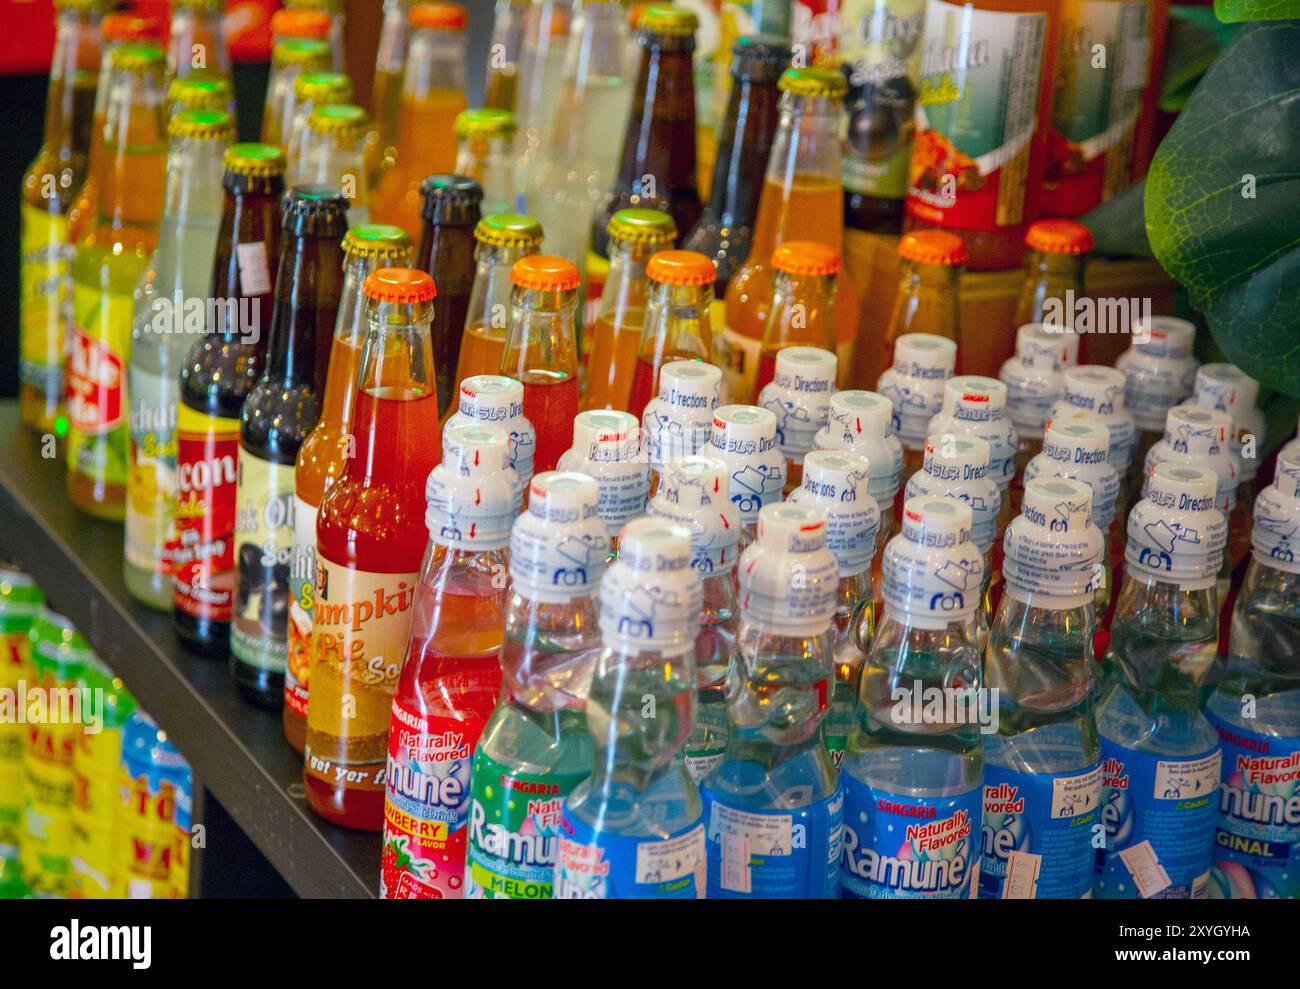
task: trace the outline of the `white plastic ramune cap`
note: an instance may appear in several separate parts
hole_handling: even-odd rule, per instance
[[[826,515],[821,509],[813,505],[784,503],[765,506],[759,514],[757,539],[742,554],[739,575],[742,611],[746,619],[777,630],[786,635],[817,636],[828,629],[835,611],[839,567],[835,556],[826,546]]]
[[[916,450],[922,448],[930,420],[942,410],[944,382],[953,375],[956,359],[956,343],[946,338],[926,333],[903,334],[895,341],[893,363],[879,378],[877,390],[892,403],[892,429],[906,448]]]
[[[770,410],[748,405],[727,405],[715,409],[709,454],[720,458],[727,464],[730,474],[730,496],[744,524],[756,524],[759,510],[765,505],[779,500],[786,480],[786,461],[776,444],[776,418]]]
[[[459,425],[475,422],[497,426],[506,430],[510,438],[509,463],[518,476],[516,509],[522,502],[522,495],[532,475],[536,441],[535,429],[523,414],[523,384],[515,379],[500,375],[476,375],[464,379],[459,390],[458,411],[448,418],[444,426],[444,431]]]
[[[1233,453],[1229,442],[1233,433],[1231,420],[1226,413],[1189,404],[1183,404],[1170,409],[1167,414],[1164,438],[1149,449],[1144,466],[1148,479],[1154,465],[1165,462],[1190,463],[1214,471],[1218,480],[1219,509],[1229,513],[1236,502],[1236,492],[1240,480],[1239,457]]]
[[[971,537],[981,553],[987,553],[996,539],[996,523],[1001,507],[1001,493],[989,473],[989,444],[979,437],[950,434],[933,434],[927,439],[922,470],[914,473],[908,482],[905,493],[907,499],[922,496],[954,498],[966,504],[972,512]]]
[[[469,424],[449,427],[443,434],[443,460],[429,475],[426,485],[426,525],[432,540],[453,549],[490,551],[507,548],[515,512],[515,491],[517,477],[508,464],[509,437],[505,430],[497,426]]]
[[[1062,395],[1049,412],[1049,419],[1055,420],[1080,415],[1095,415],[1104,422],[1109,432],[1110,449],[1109,460],[1122,475],[1130,464],[1137,435],[1137,423],[1127,409],[1125,397],[1126,381],[1124,375],[1114,368],[1101,365],[1081,365],[1064,370]]]
[[[1085,482],[1062,477],[1047,477],[1026,481],[1021,515],[1012,520],[1005,531],[1003,572],[1008,592],[1017,600],[1050,609],[1065,609],[1079,607],[1094,601],[1096,589],[1102,584],[1101,559],[1105,540],[1101,530],[1092,521],[1092,490]]]
[[[850,451],[867,458],[871,471],[870,488],[882,515],[892,511],[892,503],[899,486],[902,467],[902,447],[897,437],[891,434],[893,407],[889,399],[880,394],[863,390],[844,390],[832,396],[829,423],[816,436],[816,446],[820,449]]]
[[[721,370],[715,366],[698,361],[683,360],[666,363],[660,370],[658,395],[647,403],[642,418],[645,449],[651,466],[656,471],[661,471],[667,460],[702,452],[709,442],[714,410],[719,405],[721,389]]]
[[[778,447],[789,458],[798,463],[813,448],[815,433],[827,423],[831,396],[835,389],[838,361],[836,355],[824,349],[805,346],[792,346],[781,349],[776,355],[774,377],[760,392],[758,405],[770,410],[776,417]]]
[[[880,510],[869,490],[869,462],[863,457],[850,451],[817,450],[808,454],[804,461],[802,485],[788,496],[787,504],[803,504],[816,506],[826,514],[826,545],[838,559],[840,577],[854,576],[868,570],[873,559],[880,522]]]
[[[1196,373],[1191,403],[1228,413],[1235,429],[1231,445],[1240,457],[1240,481],[1245,482],[1252,480],[1258,472],[1259,456],[1241,457],[1243,435],[1255,436],[1256,447],[1262,445],[1268,426],[1263,414],[1256,406],[1260,384],[1234,365],[1227,363],[1214,363],[1201,366]]]
[[[966,622],[979,606],[984,569],[982,554],[971,538],[971,510],[966,504],[948,497],[919,496],[905,501],[901,530],[886,546],[883,561],[883,594],[885,606],[898,619],[922,628],[944,628],[951,622]]]
[[[1020,436],[1040,437],[1052,406],[1063,393],[1063,369],[1077,362],[1078,336],[1073,333],[1053,332],[1039,322],[1021,325],[1017,333],[1016,354],[1002,365],[998,376],[1007,389],[1006,413]]]
[[[1147,431],[1161,430],[1168,409],[1182,402],[1192,393],[1197,362],[1192,354],[1195,332],[1194,325],[1185,320],[1168,317],[1154,317],[1149,320],[1140,320],[1135,324],[1133,345],[1118,357],[1115,367],[1126,377],[1126,402],[1140,428]]]
[[[1216,475],[1205,468],[1189,464],[1166,462],[1156,465],[1148,478],[1145,497],[1130,510],[1127,525],[1126,567],[1129,574],[1178,585],[1185,590],[1204,589],[1215,585],[1227,539],[1227,517],[1216,505]]]
[[[514,521],[510,541],[510,571],[514,590],[528,598],[549,603],[556,603],[595,593],[607,561],[609,545],[606,527],[598,513],[599,487],[594,478],[582,473],[554,471],[535,475],[530,484],[528,510]]]
[[[729,472],[726,464],[716,457],[696,455],[669,461],[665,468],[663,482],[647,507],[647,515],[682,525],[691,532],[692,565],[703,578],[727,574],[733,570],[739,558],[738,546],[741,533],[740,517],[729,496]]]
[[[1292,447],[1281,452],[1277,458],[1274,482],[1260,492],[1255,501],[1252,540],[1253,558],[1260,564],[1293,573],[1300,573],[1300,499],[1300,449]]]
[[[1083,481],[1091,488],[1094,524],[1105,533],[1114,518],[1120,483],[1118,472],[1108,459],[1109,439],[1107,427],[1095,416],[1091,418],[1070,418],[1048,421],[1042,451],[1031,459],[1024,471],[1025,482],[1040,477],[1064,477]]]
[[[945,386],[943,411],[930,422],[927,435],[952,432],[983,438],[990,446],[990,474],[999,488],[1006,489],[1015,473],[1015,455],[1018,443],[1017,433],[1005,414],[1008,388],[1000,381],[979,375],[964,375],[949,379]]]
[[[596,479],[600,488],[599,513],[605,521],[611,538],[630,520],[644,514],[650,483],[650,468],[640,454],[640,426],[635,417],[624,411],[592,410],[578,413],[574,418],[572,447],[557,460],[557,469],[588,474]]]
[[[604,646],[627,651],[653,651],[671,655],[692,655],[700,624],[702,604],[702,584],[691,564],[690,531],[663,519],[644,517],[629,522],[619,535],[619,558],[608,567],[600,585],[600,627]]]
[[[1169,316],[1153,316],[1136,320],[1133,327],[1133,346],[1150,355],[1170,357],[1185,357],[1191,355],[1195,339],[1195,325],[1188,320]]]

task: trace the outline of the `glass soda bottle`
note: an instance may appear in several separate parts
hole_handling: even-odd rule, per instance
[[[727,747],[728,725],[725,698],[726,676],[740,622],[736,569],[739,560],[740,518],[729,496],[729,477],[726,463],[715,457],[691,454],[669,460],[662,485],[647,507],[647,514],[685,528],[691,533],[691,565],[700,576],[703,604],[695,649],[697,706],[693,729],[684,749],[684,761],[693,781],[698,784],[720,760]]]
[[[891,540],[885,552],[884,611],[863,670],[855,721],[840,770],[845,802],[841,887],[848,898],[973,899],[977,890],[984,750],[980,730],[981,658],[971,619],[978,607],[983,571],[982,555],[971,539],[971,509],[948,497],[918,496],[905,501],[901,533]],[[926,702],[939,700],[943,713],[926,715]]]
[[[770,261],[774,272],[774,294],[763,337],[754,393],[755,398],[773,379],[777,354],[784,348],[800,344],[836,352],[835,317],[836,277],[841,269],[838,248],[813,241],[785,241],[774,252]]]
[[[649,287],[645,266],[650,257],[671,248],[678,234],[671,216],[656,209],[633,208],[617,211],[610,220],[608,228],[609,269],[600,297],[594,300],[588,294],[586,312],[595,314],[588,322],[582,341],[586,374],[583,409],[611,408],[630,410],[630,398],[647,311]]]
[[[1216,477],[1210,470],[1185,464],[1158,463],[1149,476],[1146,497],[1129,512],[1125,578],[1113,623],[1096,710],[1103,767],[1102,816],[1107,846],[1098,852],[1094,895],[1100,898],[1201,899],[1208,894],[1220,787],[1221,753],[1219,738],[1202,711],[1202,702],[1217,674],[1218,602],[1215,586],[1227,535],[1226,517],[1216,505]]]
[[[715,271],[711,262],[703,255],[685,250],[670,250],[654,254],[646,265],[646,277],[649,284],[646,312],[628,399],[628,411],[639,419],[651,398],[658,393],[658,375],[665,363],[677,360],[698,360],[708,364],[713,362],[713,334],[710,317],[712,306]]]
[[[556,899],[703,898],[706,888],[705,828],[699,794],[680,755],[690,736],[696,708],[695,640],[698,634],[702,600],[700,579],[691,565],[690,532],[661,518],[642,518],[631,521],[620,535],[620,553],[601,579],[599,623],[603,645],[594,672],[585,714],[593,748],[592,775],[566,797],[560,826],[554,893]]]
[[[524,30],[519,65],[516,106],[519,175],[522,183],[526,188],[538,161],[538,156],[550,132],[560,98],[570,39],[574,39],[575,0],[533,0],[524,18]]]
[[[460,385],[458,410],[445,420],[444,428],[476,422],[500,427],[506,431],[509,437],[508,463],[516,478],[515,496],[517,511],[525,504],[529,483],[534,473],[534,461],[537,442],[536,431],[523,413],[524,393],[522,384],[515,379],[499,375],[479,375],[468,378]]]
[[[1156,316],[1147,321],[1139,321],[1133,328],[1133,343],[1115,360],[1115,368],[1125,376],[1125,404],[1134,417],[1139,430],[1130,476],[1130,489],[1136,497],[1141,488],[1141,478],[1147,452],[1162,437],[1168,411],[1192,396],[1198,363],[1193,354],[1196,327],[1191,322],[1173,317]]]
[[[476,272],[473,251],[475,244],[474,231],[480,220],[483,191],[476,180],[461,175],[435,174],[424,179],[420,186],[422,200],[420,234],[415,256],[417,267],[430,273],[438,287],[440,301],[431,324],[440,417],[445,417],[455,401],[454,370],[457,366]]]
[[[366,178],[373,191],[382,174],[392,168],[396,160],[396,141],[406,54],[409,37],[410,0],[384,0],[372,87],[371,114],[376,125],[366,141]]]
[[[205,315],[206,334],[192,345],[180,372],[180,395],[177,418],[176,529],[173,551],[173,621],[179,637],[190,648],[218,659],[227,656],[235,583],[235,526],[240,420],[244,399],[261,374],[274,301],[273,290],[278,266],[285,159],[281,150],[268,145],[245,143],[230,146],[223,156],[224,203],[209,294],[213,306]]]
[[[1293,450],[1279,454],[1273,483],[1261,491],[1255,501],[1251,558],[1235,605],[1224,677],[1207,703],[1206,716],[1218,734],[1223,751],[1220,798],[1210,897],[1228,899],[1297,897],[1295,865],[1300,829],[1283,811],[1295,795],[1294,776],[1288,775],[1300,746],[1300,695],[1297,691],[1297,660],[1300,655],[1300,598],[1295,535],[1300,524],[1300,454]]]
[[[183,79],[174,79],[169,83],[167,92],[168,116],[187,109],[217,110],[224,109],[233,112],[233,97],[230,83],[227,79],[217,76],[201,75],[192,75]]]
[[[72,334],[65,375],[65,401],[68,411],[68,493],[74,505],[95,516],[117,520],[124,518],[129,437],[125,382],[133,317],[133,292],[157,244],[162,210],[166,148],[163,122],[163,53],[152,45],[126,44],[114,50],[103,138],[104,152],[93,224],[78,243],[72,262]]]
[[[835,389],[838,362],[833,351],[797,345],[784,348],[775,355],[773,379],[762,387],[756,403],[776,415],[778,446],[786,459],[786,480],[784,490],[787,496],[801,487],[804,457],[816,447],[816,434],[828,425],[831,397]]]
[[[370,123],[365,111],[358,106],[342,103],[317,106],[310,112],[302,140],[297,173],[301,184],[330,186],[340,190],[349,201],[348,220],[351,226],[366,225],[370,223],[369,195],[364,173],[364,144]]]
[[[382,222],[395,224],[409,231],[418,229],[421,204],[421,183],[427,175],[453,172],[456,157],[454,126],[455,116],[466,108],[465,57],[467,14],[465,8],[455,3],[417,3],[410,7],[408,43],[402,82],[392,164],[380,175],[371,193],[372,212]]]
[[[837,768],[826,746],[824,724],[834,680],[831,624],[836,607],[840,566],[827,545],[827,518],[816,504],[773,504],[759,512],[758,539],[744,551],[739,569],[741,621],[725,690],[729,732],[726,754],[700,785],[707,829],[708,891],[711,898],[838,898],[843,802]]]
[[[317,11],[325,14],[329,19],[330,27],[326,37],[330,44],[335,69],[341,71],[345,63],[344,41],[347,34],[346,23],[345,0],[287,0],[286,5],[289,9]]]
[[[774,293],[775,274],[770,261],[778,245],[791,240],[815,240],[838,247],[844,237],[839,128],[846,83],[839,73],[821,69],[788,69],[778,80],[781,97],[779,122],[767,163],[749,255],[728,283],[725,300],[724,348],[719,348],[727,384],[727,395],[732,402],[753,394],[763,338]],[[841,277],[839,303],[836,308],[836,340],[845,342],[846,350],[838,352],[843,365],[853,366],[846,346],[857,334],[859,306],[847,278]]]
[[[894,340],[893,364],[881,374],[877,384],[877,391],[892,403],[891,427],[903,447],[903,464],[899,489],[905,488],[909,479],[922,467],[929,422],[942,411],[944,384],[955,372],[957,346],[955,340],[928,333],[904,333]],[[894,515],[901,515],[901,505],[895,500]]]
[[[1127,481],[1138,435],[1135,419],[1126,407],[1124,374],[1114,368],[1100,365],[1081,365],[1064,370],[1062,396],[1049,410],[1048,419],[1054,421],[1069,418],[1096,418],[1105,425],[1109,433],[1109,450],[1107,459],[1120,475],[1120,491],[1117,501],[1117,517],[1120,523],[1121,544],[1118,555],[1123,556],[1124,520],[1129,502]]]
[[[791,493],[786,503],[814,506],[826,515],[826,546],[834,555],[839,569],[830,632],[834,674],[824,726],[825,745],[838,772],[852,726],[862,668],[874,633],[874,598],[870,572],[880,525],[880,511],[869,491],[869,465],[865,458],[852,452],[816,450],[807,455],[801,486]]]
[[[44,597],[33,578],[7,564],[0,563],[0,691],[12,691],[15,697],[23,683],[33,679],[31,627],[43,608]],[[26,892],[20,873],[20,841],[24,828],[24,756],[26,727],[14,718],[0,722],[0,898],[18,898]]]
[[[283,702],[293,561],[295,466],[301,448],[321,416],[334,331],[340,310],[344,254],[341,243],[347,230],[347,199],[328,186],[298,186],[287,192],[282,212],[282,245],[275,292],[275,302],[263,371],[242,406],[235,521],[236,584],[231,627],[230,671],[245,700],[267,709],[278,709]]]
[[[194,75],[219,78],[228,81],[232,78],[232,66],[225,35],[221,0],[180,0],[172,6],[167,52],[167,73],[169,80],[189,78]]]
[[[171,610],[176,486],[176,431],[181,370],[197,336],[206,330],[206,306],[222,212],[223,155],[235,136],[235,118],[223,110],[183,110],[171,116],[167,129],[171,135],[163,216],[155,256],[136,287],[127,385],[130,439],[125,517],[124,578],[128,591],[138,600],[161,611]]]
[[[293,115],[284,125],[286,141],[285,148],[288,165],[287,184],[291,187],[310,181],[302,174],[303,144],[311,114],[317,107],[349,103],[352,98],[352,81],[342,72],[301,72],[293,81]]]
[[[501,656],[502,693],[479,739],[472,770],[465,894],[468,898],[551,899],[556,852],[564,798],[591,772],[592,746],[584,712],[600,644],[597,591],[608,555],[608,535],[597,511],[599,488],[591,477],[571,472],[546,472],[532,479],[528,510],[513,523],[510,541],[510,591]]]
[[[297,78],[306,74],[328,72],[332,63],[328,43],[315,37],[289,36],[276,39],[272,52],[272,62],[267,88],[260,133],[261,142],[288,150],[298,99]],[[307,15],[314,13],[306,11],[283,11],[289,13]]]
[[[481,209],[485,215],[520,209],[521,199],[515,192],[515,161],[513,153],[515,126],[513,114],[507,111],[488,108],[463,110],[455,119],[454,126],[457,143],[455,172],[477,181],[485,193]]]
[[[543,238],[542,228],[533,218],[515,214],[494,214],[481,219],[474,229],[474,249],[475,271],[457,359],[454,365],[456,386],[458,391],[471,376],[498,375],[511,317],[511,271],[518,259],[539,252]]]
[[[1026,251],[1023,270],[1024,276],[1016,307],[1015,326],[1041,322],[1058,330],[1074,330],[1078,303],[1087,297],[1084,282],[1086,260],[1093,247],[1092,233],[1081,223],[1063,219],[1036,220],[1029,226],[1025,238]],[[1085,334],[1079,341],[1081,354],[1086,348]],[[1093,332],[1107,332],[1108,327],[1090,327]],[[1009,340],[998,341],[1004,349]]]
[[[627,522],[645,513],[650,482],[649,466],[641,454],[641,426],[636,416],[616,410],[590,410],[576,414],[573,423],[573,446],[559,457],[556,469],[586,474],[597,480],[600,490],[599,515],[606,524],[611,553],[617,554],[617,536]]]
[[[66,328],[70,325],[71,291],[69,268],[74,242],[68,217],[87,178],[94,131],[97,76],[100,58],[99,25],[106,3],[87,3],[65,0],[57,5],[54,51],[50,71],[44,134],[39,152],[22,177],[19,360],[21,421],[43,434],[53,431],[62,406]]]
[[[119,774],[124,738],[124,726],[136,703],[119,679],[97,661],[86,665],[77,680],[78,690],[96,692],[102,698],[101,723],[98,731],[85,730],[78,732],[72,763],[74,786],[72,806],[71,879],[70,897],[76,899],[108,899],[112,894],[118,856],[117,821],[122,803]],[[91,693],[82,693],[83,698],[92,697]]]
[[[345,471],[351,454],[357,450],[352,424],[358,398],[358,376],[367,330],[365,280],[376,269],[409,265],[411,257],[411,238],[397,227],[379,225],[353,225],[342,239],[343,261],[342,284],[319,420],[299,449],[294,473],[293,544],[290,567],[283,721],[286,738],[295,751],[303,751],[309,687],[316,569],[316,518],[324,493]]]
[[[960,293],[961,278],[966,258],[965,244],[956,235],[941,231],[914,231],[903,235],[898,244],[899,266],[898,282],[888,328],[881,349],[862,347],[856,353],[855,380],[876,381],[884,371],[890,350],[903,335],[924,333],[950,340],[957,346],[962,341]],[[962,363],[963,357],[958,346],[955,359],[954,370]]]
[[[981,897],[993,899],[1077,899],[1089,896],[1094,875],[1093,825],[1099,823],[1102,771],[1093,705],[1094,669],[1092,640],[1097,621],[1094,568],[1104,557],[1105,534],[1092,523],[1092,491],[1085,482],[1062,477],[1039,477],[1026,482],[1022,513],[1008,526],[1003,571],[1005,591],[985,649],[984,688],[996,692],[996,730],[985,737],[982,854],[979,883]]]
[[[519,61],[525,28],[525,21],[531,0],[496,0],[490,51],[487,63],[487,76],[484,106],[514,112],[516,103]]]
[[[726,405],[715,408],[707,453],[722,460],[728,466],[730,499],[739,513],[741,524],[740,551],[744,550],[757,536],[758,515],[762,507],[780,501],[786,480],[786,460],[777,443],[777,418],[771,410],[750,405]]]
[[[535,472],[554,470],[561,454],[572,445],[573,421],[578,411],[577,351],[575,337],[575,318],[580,275],[574,263],[554,256],[530,255],[517,260],[510,273],[512,283],[510,325],[501,359],[500,373],[522,382],[524,393],[524,415],[536,428],[537,444],[534,460]]]
[[[354,445],[343,472],[326,490],[318,509],[310,685],[304,753],[304,779],[308,805],[325,819],[347,827],[373,831],[382,828],[390,714],[410,631],[413,602],[426,542],[424,485],[442,455],[429,327],[435,288],[428,273],[406,268],[382,268],[366,276],[367,322],[351,428]]]
[[[501,693],[502,675],[498,654],[502,647],[508,584],[508,549],[514,512],[514,480],[507,467],[508,435],[498,427],[474,423],[446,430],[442,463],[430,473],[427,485],[429,545],[415,592],[409,641],[392,706],[385,793],[381,896],[394,899],[450,899],[464,896],[473,759],[477,743]]]
[[[707,452],[711,437],[714,413],[720,402],[722,372],[716,366],[697,361],[676,361],[665,364],[661,369],[658,395],[647,403],[642,419],[643,448],[651,468],[651,496],[662,481],[666,465],[673,459]]]

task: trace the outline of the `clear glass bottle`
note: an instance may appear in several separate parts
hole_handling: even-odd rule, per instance
[[[294,99],[293,116],[286,124],[286,155],[288,164],[287,183],[290,187],[310,182],[301,172],[304,142],[312,112],[318,107],[349,103],[352,98],[352,82],[344,73],[311,71],[299,74],[293,79]]]
[[[751,405],[726,405],[715,408],[707,453],[724,461],[728,468],[730,497],[739,512],[741,523],[740,550],[744,550],[756,537],[759,510],[765,505],[780,502],[786,479],[786,461],[777,444],[777,418],[770,410]]]
[[[476,180],[483,189],[484,197],[481,208],[485,215],[518,210],[522,204],[515,187],[515,163],[512,151],[515,128],[513,113],[489,108],[463,110],[455,119],[454,126],[457,143],[457,153],[454,172]]]
[[[645,514],[650,481],[650,468],[641,454],[641,427],[638,419],[628,413],[615,410],[588,410],[577,414],[572,422],[573,446],[559,457],[558,470],[583,473],[596,479],[600,488],[599,513],[606,525],[611,554],[617,554],[618,534],[630,520]]]
[[[298,161],[299,184],[327,185],[337,189],[349,200],[348,221],[351,227],[368,225],[370,221],[369,196],[364,173],[364,142],[370,123],[365,111],[354,105],[342,103],[315,107],[309,115]]]
[[[840,267],[839,248],[814,241],[785,241],[774,252],[770,261],[774,272],[774,294],[763,338],[754,393],[755,399],[773,378],[777,353],[786,347],[800,344],[824,349],[832,353],[836,352],[835,318],[836,283]]]
[[[519,177],[522,186],[527,189],[540,152],[551,132],[556,108],[559,104],[570,39],[581,36],[574,32],[575,0],[532,0],[524,17],[524,30],[519,62],[516,108]]]
[[[775,356],[772,380],[763,387],[757,398],[757,404],[772,411],[777,418],[778,446],[786,457],[787,471],[784,490],[787,496],[801,487],[804,460],[807,454],[815,449],[817,434],[829,424],[831,397],[835,390],[838,362],[834,352],[816,347],[793,345],[780,350]]]
[[[328,71],[332,63],[328,43],[315,38],[291,37],[276,41],[272,51],[272,64],[267,86],[261,129],[261,142],[287,149],[297,103],[295,81],[298,76],[307,73]]]
[[[677,360],[696,360],[712,364],[713,333],[710,318],[713,300],[714,267],[708,258],[694,251],[670,250],[654,254],[645,267],[649,288],[646,313],[628,400],[628,411],[639,419],[651,398],[658,393],[658,373],[666,363]]]
[[[516,104],[519,63],[530,0],[496,0],[492,34],[487,63],[487,78],[484,106],[514,112]]]
[[[1050,219],[1031,222],[1025,237],[1026,252],[1023,270],[1024,276],[1016,307],[1015,326],[1041,322],[1058,330],[1073,330],[1079,302],[1086,298],[1084,275],[1087,256],[1093,249],[1092,233],[1082,224],[1071,220]],[[1003,357],[1011,357],[1007,344],[1013,341],[1003,339]],[[1105,327],[1090,327],[1093,332],[1107,332]],[[1080,340],[1081,353],[1086,341]]]
[[[1149,321],[1139,320],[1131,328],[1133,343],[1115,360],[1115,366],[1126,378],[1125,394],[1127,407],[1136,421],[1139,431],[1137,446],[1130,470],[1130,490],[1135,498],[1139,496],[1147,451],[1161,439],[1169,410],[1187,399],[1194,390],[1195,373],[1199,363],[1193,355],[1196,327],[1189,320],[1155,315]]]
[[[182,0],[172,5],[167,57],[168,80],[184,79],[196,74],[218,77],[230,82],[232,74],[232,66],[225,36],[221,0]]]

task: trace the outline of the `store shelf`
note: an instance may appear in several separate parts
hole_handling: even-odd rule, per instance
[[[73,507],[65,493],[63,460],[42,458],[42,439],[21,426],[17,401],[0,402],[0,547],[37,580],[60,610],[67,615],[173,739],[192,764],[197,779],[212,793],[294,891],[305,897],[374,897],[378,893],[379,836],[342,830],[322,821],[310,812],[302,795],[301,759],[283,739],[279,715],[253,709],[240,699],[224,664],[190,655],[181,646],[172,629],[170,616],[149,610],[128,597],[122,575],[122,526],[88,518]]]

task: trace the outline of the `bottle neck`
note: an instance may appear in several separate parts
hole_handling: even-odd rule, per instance
[[[676,189],[695,189],[695,106],[692,46],[675,39],[661,38],[644,43],[631,114],[622,149],[619,186],[651,201],[668,199]],[[658,186],[653,189],[645,188],[644,178],[651,176]]]
[[[611,240],[609,244],[610,256],[610,267],[600,301],[599,316],[614,324],[625,321],[627,313],[638,308],[644,310],[647,303],[648,282],[645,275],[645,266],[650,256],[657,251],[668,248],[661,245],[652,246],[631,244],[625,241]]]
[[[711,196],[708,210],[717,223],[726,228],[750,227],[755,222],[766,163],[765,151],[770,147],[778,120],[779,92],[774,82],[753,80],[742,76],[732,78],[732,87],[728,105],[718,137],[718,154],[712,179]]]
[[[898,289],[892,318],[889,340],[895,340],[904,333],[929,333],[958,342],[960,319],[960,270],[954,266],[921,263],[903,260],[900,264]]]
[[[682,286],[651,282],[645,322],[638,355],[660,367],[666,359],[675,358],[707,360],[712,355],[711,345],[712,337],[710,310],[713,294],[711,286]]]
[[[466,88],[465,71],[465,40],[461,34],[424,29],[411,32],[404,70],[402,92],[406,100],[423,101],[431,99],[436,91],[452,91],[463,94]]]
[[[283,250],[276,281],[276,306],[271,329],[265,374],[268,379],[280,383],[286,388],[310,384],[317,396],[323,394],[331,344],[340,302],[339,279],[343,261],[341,245],[342,228],[323,234],[290,237]]]
[[[577,372],[575,323],[576,295],[574,291],[548,291],[524,290],[516,288],[511,297],[511,321],[501,367],[524,383],[554,383],[575,378]]]
[[[768,159],[750,258],[765,264],[778,243],[803,237],[838,245],[843,237],[843,209],[840,173],[839,102],[825,97],[803,97],[784,92],[780,102],[779,121]]]
[[[835,278],[776,272],[773,302],[765,332],[764,343],[767,348],[775,349],[791,344],[803,344],[820,347],[834,352],[836,346],[834,312]]]
[[[1176,584],[1158,581],[1145,575],[1129,573],[1125,577],[1111,627],[1125,626],[1164,639],[1183,642],[1208,641],[1216,638],[1218,617],[1217,594],[1215,585],[1195,590],[1185,589]]]
[[[175,219],[179,222],[219,222],[222,210],[222,160],[226,145],[224,141],[210,139],[174,138],[168,154],[164,216]]]
[[[167,57],[168,78],[186,78],[196,72],[230,78],[231,66],[220,16],[194,7],[178,7],[172,17]]]
[[[150,71],[112,73],[103,131],[104,151],[100,164],[97,218],[99,224],[123,233],[145,236],[156,227],[161,215],[167,144],[163,119],[164,102],[160,78]]]
[[[88,154],[93,135],[94,113],[94,85],[100,66],[99,13],[65,10],[59,13],[56,25],[55,45],[51,64],[43,144],[64,159],[76,154]]]
[[[510,322],[510,303],[512,287],[510,280],[510,272],[516,262],[527,253],[535,253],[516,247],[498,247],[479,243],[475,249],[476,269],[470,296],[466,326],[482,328],[487,334],[501,338],[507,334]]]
[[[1047,322],[1049,316],[1055,324],[1073,328],[1075,304],[1084,297],[1084,255],[1075,255],[1029,251],[1025,263],[1025,278],[1018,303],[1016,319],[1017,326],[1035,322]],[[1049,301],[1057,301],[1059,305],[1049,306]]]
[[[270,328],[280,244],[280,204],[284,189],[282,177],[266,179],[239,179],[242,188],[233,191],[227,190],[218,240],[210,295],[216,302],[216,330],[227,343],[239,337],[249,337],[259,349],[264,349]]]

